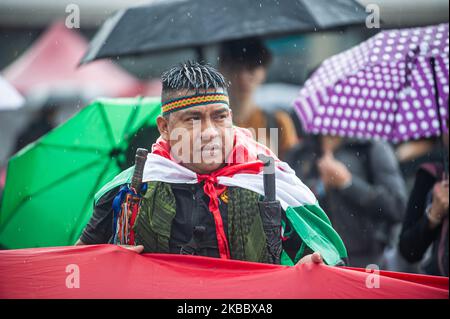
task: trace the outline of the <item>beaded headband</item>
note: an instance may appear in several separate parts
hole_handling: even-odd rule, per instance
[[[167,115],[174,112],[192,107],[203,105],[214,104],[225,104],[229,107],[229,98],[226,94],[220,93],[209,93],[205,94],[199,94],[186,97],[179,98],[167,101],[162,106],[162,111],[163,115]]]

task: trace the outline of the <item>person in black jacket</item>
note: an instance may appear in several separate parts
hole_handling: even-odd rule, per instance
[[[392,149],[388,144],[380,141],[364,141],[338,137],[309,135],[304,137],[304,142],[287,155],[287,161],[301,179],[314,193],[321,204],[328,214],[333,225],[346,243],[350,266],[364,268],[370,264],[377,264],[384,269],[384,261],[383,257],[385,248],[391,244],[393,227],[402,222],[407,199],[407,194],[402,176]]]
[[[449,250],[448,246],[449,226],[449,185],[448,174],[444,174],[445,169],[442,163],[428,163],[421,166],[417,172],[414,186],[409,199],[399,243],[399,250],[406,260],[412,263],[414,262],[423,261],[421,269],[424,273],[431,275],[449,276]],[[443,135],[444,153],[448,148],[449,144],[448,119],[447,122],[447,132]],[[431,245],[431,254],[426,253]]]
[[[423,260],[430,245],[432,246],[431,251],[431,255],[425,258],[422,270],[425,274],[434,275],[449,276],[448,263],[449,259],[448,254],[448,223],[449,201],[449,180],[442,180],[442,165],[429,163],[422,166],[417,172],[415,184],[411,193],[401,234],[399,244],[399,249],[404,258],[410,262],[417,262]]]

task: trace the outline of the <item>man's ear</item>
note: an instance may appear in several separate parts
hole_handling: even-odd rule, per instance
[[[169,141],[170,133],[169,135],[168,121],[169,120],[162,116],[159,116],[157,119],[157,124],[159,132],[161,136],[164,140]]]

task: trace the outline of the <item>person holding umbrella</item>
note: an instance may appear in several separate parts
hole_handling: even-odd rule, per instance
[[[441,162],[432,162],[421,165],[416,174],[416,179],[409,199],[399,243],[399,248],[401,253],[405,259],[412,263],[423,260],[421,271],[430,275],[449,276],[449,263],[448,230],[449,196],[449,179]],[[443,137],[445,148],[449,147],[448,120],[447,118],[447,130]],[[426,251],[431,246],[431,254],[426,257]]]
[[[381,264],[383,252],[392,239],[392,227],[402,221],[406,200],[406,189],[392,149],[387,143],[366,141],[323,135],[316,136],[308,135],[304,137],[304,142],[288,155],[288,163],[295,169],[298,176],[310,187],[329,214],[334,226],[342,236],[347,245],[350,265],[356,267],[365,267],[370,264]]]
[[[265,139],[267,145],[278,148],[279,157],[283,159],[288,150],[295,146],[298,142],[298,140],[293,122],[289,115],[285,112],[280,110],[276,111],[265,111],[256,105],[254,98],[254,94],[258,87],[265,81],[268,68],[272,60],[272,56],[269,50],[262,41],[256,38],[229,41],[222,44],[220,51],[220,70],[231,82],[229,92],[235,118],[235,122],[238,126],[252,129],[259,141]],[[277,129],[279,133],[279,138],[276,142],[274,137],[268,131],[273,128]],[[259,136],[259,129],[266,129],[265,136]]]
[[[448,23],[429,27],[383,31],[359,45],[326,60],[306,82],[295,103],[296,109],[306,132],[317,135],[336,136],[360,140],[382,140],[397,144],[402,142],[442,135],[442,118],[448,115],[448,109],[444,102],[448,100],[448,66],[449,54]],[[382,179],[389,184],[387,196],[374,203],[376,207],[391,202],[392,196],[397,196],[397,206],[389,210],[383,209],[372,216],[376,218],[389,211],[394,212],[400,218],[403,212],[405,196],[404,186],[387,182],[397,174],[391,173]],[[374,161],[360,160],[365,167],[372,165],[375,175],[383,171],[381,168],[391,164],[384,158]],[[358,209],[358,215],[362,216],[368,210]],[[355,237],[357,245],[362,242],[361,237]],[[393,242],[391,251],[396,249],[397,243]],[[442,161],[448,164],[448,158],[444,156]],[[388,151],[387,156],[391,158],[392,151]]]
[[[97,193],[94,213],[77,244],[98,244],[102,243],[131,244],[130,249],[141,252],[185,254],[268,263],[274,260],[287,265],[309,262],[341,265],[347,256],[345,246],[311,192],[296,176],[286,163],[280,162],[268,148],[254,141],[249,131],[233,125],[226,81],[222,75],[212,67],[194,62],[186,62],[171,69],[162,75],[162,115],[156,119],[161,136],[153,146],[142,169],[142,189],[136,188],[142,199],[139,212],[133,224],[122,223],[132,230],[134,241],[118,241],[116,234],[124,235],[116,223],[116,207],[120,205],[123,187],[132,181],[133,169],[129,169],[120,174]],[[263,179],[264,164],[260,159],[260,153],[271,158],[277,185],[275,199],[266,196],[265,204],[278,203],[280,216],[273,216],[272,230],[278,228],[278,238],[268,238],[267,224],[261,216],[261,196],[265,195]],[[271,258],[270,253],[278,250],[279,255]],[[271,247],[275,242],[282,243],[282,247]]]

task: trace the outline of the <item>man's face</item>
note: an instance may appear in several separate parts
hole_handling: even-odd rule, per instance
[[[208,174],[222,167],[233,146],[232,117],[231,111],[229,107],[223,104],[209,104],[190,108],[172,113],[168,118],[158,117],[158,127],[163,138],[170,143],[172,157],[184,166],[197,173],[202,174]]]

